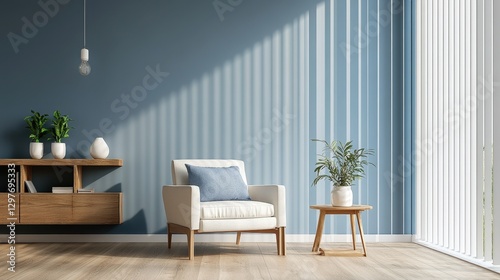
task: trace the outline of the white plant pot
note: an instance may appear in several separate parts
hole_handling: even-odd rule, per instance
[[[55,142],[56,143],[51,143],[51,152],[54,158],[57,159],[62,159],[65,157],[66,153],[66,145],[65,143],[61,143]]]
[[[90,148],[90,152],[91,156],[95,159],[104,159],[108,157],[109,153],[109,148],[107,144],[102,137],[99,137],[95,139]]]
[[[30,154],[31,158],[36,159],[41,159],[43,156],[43,152],[44,146],[43,148],[43,143],[37,142],[31,142],[30,145]]]
[[[351,186],[334,186],[333,190],[331,192],[331,200],[332,206],[352,206],[353,198],[353,196]]]

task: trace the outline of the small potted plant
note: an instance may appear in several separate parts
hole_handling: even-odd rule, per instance
[[[351,187],[353,182],[358,179],[363,178],[365,174],[365,167],[368,165],[376,166],[365,159],[375,152],[371,149],[367,149],[361,148],[357,149],[353,149],[352,140],[345,143],[335,140],[330,143],[324,140],[313,139],[313,141],[323,142],[325,146],[316,163],[314,171],[316,173],[316,177],[313,182],[313,185],[317,185],[320,180],[330,180],[333,184],[333,189],[331,193],[331,202],[333,206],[352,206],[352,191]]]
[[[51,151],[53,156],[57,159],[61,159],[65,157],[66,153],[66,144],[62,143],[62,139],[69,137],[69,131],[73,128],[69,126],[69,122],[73,120],[66,115],[62,115],[57,109],[53,114],[52,126],[50,132],[54,141],[51,145]]]
[[[27,128],[31,131],[29,137],[31,139],[30,148],[30,156],[34,159],[41,159],[43,156],[43,144],[39,141],[50,131],[44,126],[48,119],[48,114],[41,114],[32,110],[31,111],[32,115],[26,116],[24,119],[27,124]]]

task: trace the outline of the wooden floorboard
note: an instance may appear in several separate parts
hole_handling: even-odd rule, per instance
[[[192,262],[187,259],[187,243],[173,243],[170,251],[165,243],[40,243],[36,244],[16,244],[16,272],[9,272],[6,265],[8,245],[0,244],[0,255],[5,259],[0,262],[0,279],[159,279],[234,279],[238,280],[253,279],[500,279],[500,275],[485,269],[413,243],[367,243],[368,257],[350,254],[339,256],[324,256],[311,252],[312,244],[306,243],[287,243],[287,256],[277,256],[276,243],[242,243],[238,246],[233,243],[195,243],[195,258]],[[343,243],[334,245],[326,243],[324,249],[348,250],[351,244]]]

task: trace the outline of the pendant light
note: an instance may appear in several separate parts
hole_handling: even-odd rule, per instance
[[[83,43],[84,41],[83,47],[81,50],[81,63],[79,67],[79,71],[82,76],[86,76],[90,74],[91,70],[91,68],[88,62],[89,58],[89,52],[87,48],[86,50],[86,0],[84,0],[84,11],[83,16],[84,18],[83,23],[84,27],[83,38]]]

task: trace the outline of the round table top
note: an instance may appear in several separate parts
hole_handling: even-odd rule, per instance
[[[358,211],[371,210],[373,207],[370,205],[359,205],[345,206],[341,206],[323,205],[311,205],[310,207],[311,209],[326,210],[360,210]]]

